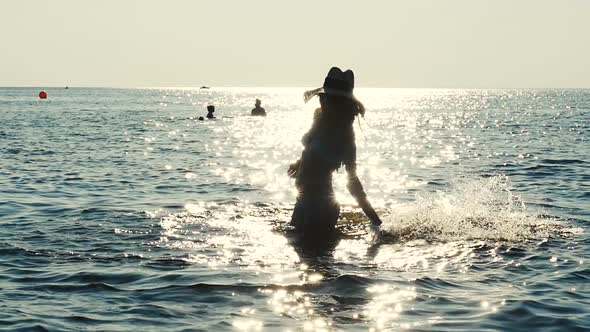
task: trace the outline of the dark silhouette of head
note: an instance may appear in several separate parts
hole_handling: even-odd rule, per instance
[[[354,74],[351,69],[344,71],[337,67],[332,67],[325,78],[323,86],[319,88],[304,92],[304,99],[307,103],[314,95],[319,97],[322,110],[337,112],[342,117],[352,119],[359,114],[364,116],[365,110],[363,104],[353,95],[354,85]]]
[[[257,99],[256,98],[255,105],[256,107],[260,107],[261,105],[261,100]]]

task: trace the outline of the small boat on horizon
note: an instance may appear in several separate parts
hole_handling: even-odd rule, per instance
[[[210,87],[206,86],[201,86],[200,89],[210,89]]]

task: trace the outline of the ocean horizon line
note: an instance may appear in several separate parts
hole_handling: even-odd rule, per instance
[[[313,89],[318,86],[205,86],[207,87],[199,86],[74,86],[46,86],[40,85],[38,86],[0,86],[0,89],[81,89],[167,89],[190,90],[226,89]],[[371,89],[375,90],[380,89],[417,90],[590,90],[590,87],[385,87],[363,86],[354,87],[359,90]]]

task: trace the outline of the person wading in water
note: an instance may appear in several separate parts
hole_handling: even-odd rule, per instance
[[[329,72],[321,88],[305,92],[304,97],[305,103],[315,96],[319,97],[321,107],[315,110],[312,128],[303,136],[302,141],[304,148],[300,159],[291,165],[288,170],[288,175],[295,178],[298,195],[290,224],[294,227],[296,232],[307,238],[321,240],[334,233],[340,210],[339,204],[335,201],[332,183],[332,173],[344,164],[348,178],[347,188],[374,226],[381,225],[381,220],[371,205],[356,172],[356,149],[353,125],[355,118],[359,115],[364,116],[365,108],[353,95],[354,81],[354,73],[350,70],[343,71],[336,67],[332,67]]]
[[[265,109],[261,107],[261,100],[257,99],[255,101],[255,108],[251,110],[251,115],[254,116],[265,116],[267,115]]]

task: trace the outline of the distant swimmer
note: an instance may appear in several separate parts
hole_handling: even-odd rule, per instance
[[[266,113],[265,109],[261,107],[261,101],[258,99],[256,99],[255,103],[255,107],[256,108],[252,109],[251,114],[253,116],[266,116]]]
[[[211,119],[212,119],[216,117],[212,114],[215,112],[215,107],[212,105],[208,105],[207,107],[208,115],[207,113],[206,118]]]
[[[208,105],[207,108],[208,114],[206,116],[207,119],[213,119],[217,118],[212,114],[215,112],[215,107],[212,105]],[[205,118],[202,116],[201,116],[197,119],[203,121]]]

